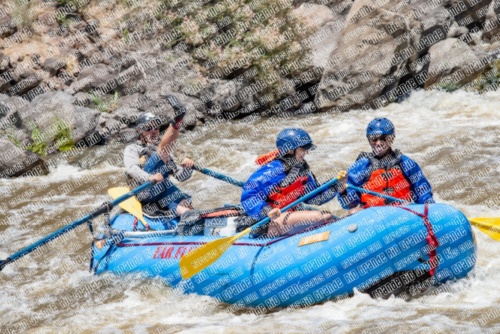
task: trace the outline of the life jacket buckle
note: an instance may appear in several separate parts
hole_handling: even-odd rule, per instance
[[[383,192],[384,192],[389,195],[393,194],[394,192],[394,187],[386,187],[388,188],[383,188]]]

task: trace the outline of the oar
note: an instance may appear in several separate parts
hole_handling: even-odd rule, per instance
[[[217,172],[213,171],[209,169],[200,167],[195,165],[194,167],[193,165],[193,169],[201,173],[212,177],[223,181],[228,183],[239,187],[243,187],[244,183],[244,182],[236,180],[230,177]]]
[[[490,218],[482,217],[478,217],[474,218],[468,218],[469,222],[476,227],[481,231],[489,236],[495,240],[500,241],[500,217],[488,217]],[[349,188],[362,192],[390,200],[405,203],[409,202],[400,199],[361,188],[350,185],[348,185],[348,189]]]
[[[481,231],[489,236],[495,240],[500,241],[500,217],[488,217],[490,218],[482,217],[477,217],[475,218],[468,218],[469,221]]]
[[[124,201],[119,204],[120,207],[140,220],[143,225],[147,230],[151,229],[149,225],[145,220],[143,214],[142,205],[135,196],[133,196]],[[130,191],[128,187],[116,187],[108,189],[108,194],[114,199],[118,198],[123,195]]]
[[[241,181],[236,180],[230,177],[220,173],[211,170],[206,168],[202,168],[195,165],[193,168],[194,169],[208,176],[210,176],[228,183],[242,188],[243,187],[245,183]],[[307,210],[317,211],[320,209],[307,205],[302,206]]]
[[[137,199],[136,197],[132,197],[119,204],[121,208],[139,219],[146,229],[151,229],[144,217],[141,203]],[[242,187],[245,183],[234,179],[230,177],[206,168],[202,168],[198,166],[194,166],[193,169],[198,171],[204,174],[226,182],[236,186]],[[117,198],[121,196],[129,191],[129,187],[116,187],[108,189],[108,193],[113,199]]]
[[[259,222],[239,233],[233,236],[222,238],[209,242],[202,246],[183,256],[180,261],[181,274],[184,279],[188,279],[201,271],[217,260],[234,242],[243,236],[254,231],[264,224],[269,222],[271,218],[267,217]],[[338,181],[338,178],[334,178],[316,189],[281,209],[282,213],[309,199],[329,188]]]
[[[140,192],[153,185],[156,184],[156,181],[150,181],[142,185],[110,202],[82,218],[71,223],[30,245],[8,257],[7,259],[0,261],[0,271],[8,264],[15,261],[23,256],[32,252],[39,247],[68,232],[72,230],[95,217],[106,212],[110,209],[114,207],[118,204],[136,195]]]
[[[387,195],[379,193],[365,189],[357,187],[352,185],[348,185],[347,187],[358,191],[370,194],[376,196],[386,199],[402,203],[409,203],[409,201],[404,200],[400,199]]]

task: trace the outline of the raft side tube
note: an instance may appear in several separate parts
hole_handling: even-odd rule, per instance
[[[369,293],[375,297],[386,297],[392,294],[407,296],[416,295],[429,286],[465,277],[475,266],[476,247],[471,226],[463,214],[450,206],[432,203],[429,207],[429,218],[439,243],[436,253],[437,267],[433,277],[430,273],[428,233],[422,218],[399,207],[374,207],[307,232],[275,239],[240,239],[213,264],[188,280],[181,280],[179,261],[183,254],[215,238],[210,236],[191,237],[169,236],[142,239],[126,238],[109,248],[106,254],[96,267],[96,273],[111,271],[117,274],[143,271],[145,276],[162,276],[170,285],[186,292],[212,296],[220,301],[233,304],[237,307],[257,307],[261,310],[287,306],[300,307],[352,295],[355,289]],[[423,214],[424,205],[409,205],[410,210]]]

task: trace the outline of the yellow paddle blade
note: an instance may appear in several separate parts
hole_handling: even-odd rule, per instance
[[[233,236],[218,239],[207,243],[183,256],[180,261],[181,274],[184,279],[188,279],[206,268],[218,259],[236,240],[249,233],[252,229],[248,228],[243,231]]]
[[[500,217],[491,217],[487,218],[483,217],[479,217],[475,218],[469,218],[469,222],[470,221],[472,225],[476,226],[479,230],[488,235],[495,240],[500,241]]]
[[[141,204],[135,196],[134,196],[120,203],[119,206],[124,210],[138,218],[141,221],[145,228],[149,228],[149,226],[145,220],[143,215],[142,208]],[[108,194],[114,199],[115,199],[129,192],[131,190],[127,187],[116,187],[108,189]]]

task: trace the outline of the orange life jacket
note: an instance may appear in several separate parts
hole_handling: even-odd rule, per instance
[[[267,202],[271,206],[275,208],[280,208],[280,209],[293,202],[304,195],[306,190],[306,185],[308,180],[308,176],[299,176],[294,182],[287,186],[283,187],[278,186],[274,188],[268,196]]]
[[[411,200],[411,189],[410,184],[404,175],[399,164],[400,160],[399,158],[398,161],[392,167],[387,170],[384,168],[377,169],[372,172],[367,182],[363,186],[363,188],[369,190],[401,199]],[[365,193],[362,193],[361,198],[361,203],[364,208],[375,206],[383,206],[389,204],[386,199],[373,195]]]

